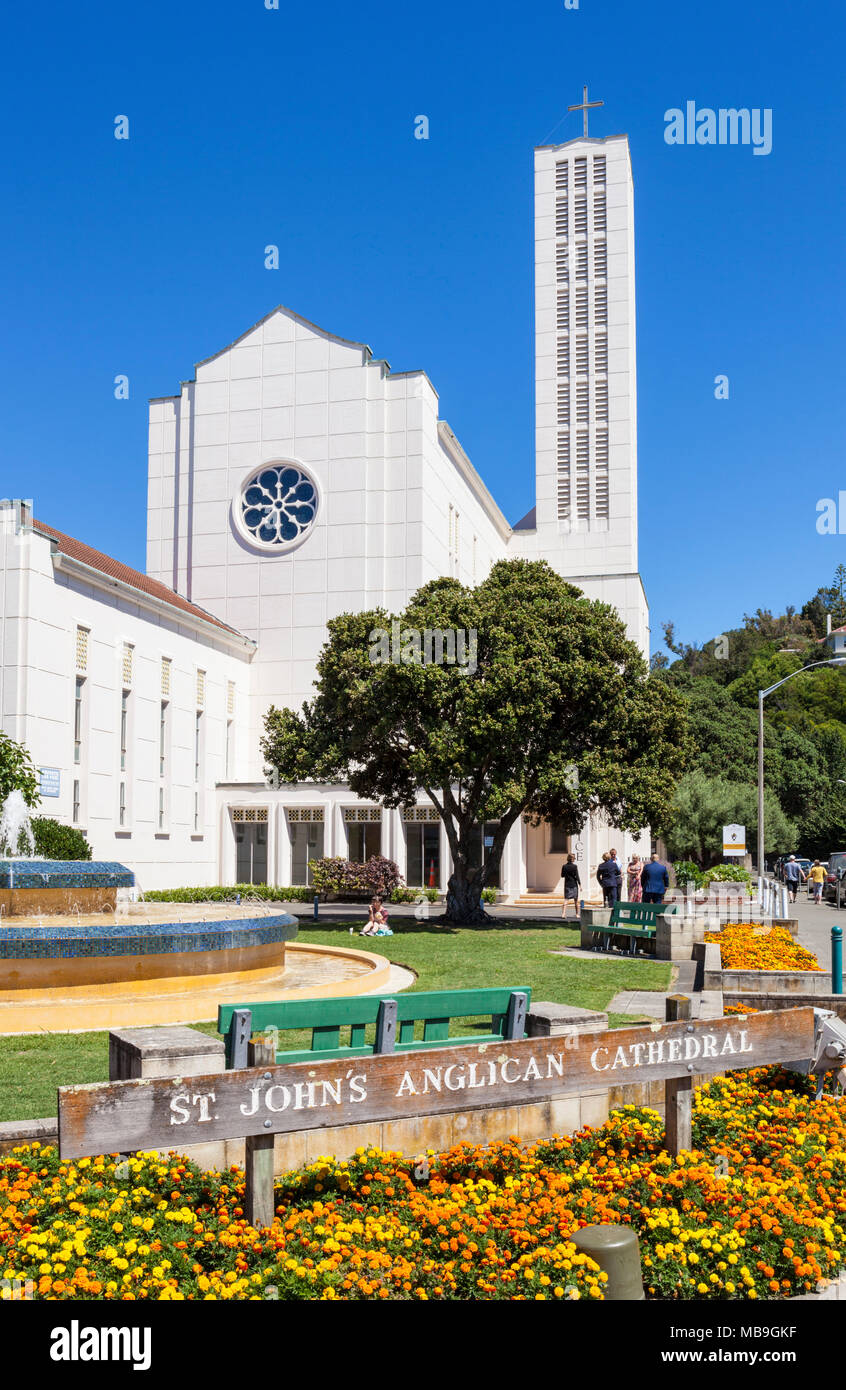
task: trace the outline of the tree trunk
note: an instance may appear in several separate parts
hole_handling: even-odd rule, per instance
[[[470,880],[453,873],[448,882],[445,914],[440,920],[446,923],[469,926],[486,924],[495,920],[485,910],[481,898],[483,885],[478,879]]]

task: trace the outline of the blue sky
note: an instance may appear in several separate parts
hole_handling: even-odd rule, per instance
[[[37,516],[144,568],[147,397],[173,393],[194,367],[281,302],[341,336],[365,341],[396,370],[424,367],[440,394],[441,410],[512,522],[533,504],[532,146],[578,135],[581,117],[565,114],[585,84],[607,104],[591,116],[591,134],[629,134],[635,179],[638,328],[640,559],[658,647],[661,621],[671,619],[685,640],[705,641],[757,606],[801,605],[844,557],[844,540],[816,533],[816,502],[846,488],[842,328],[846,315],[843,267],[842,66],[846,21],[836,0],[800,7],[778,0],[717,0],[693,8],[665,1],[581,0],[577,11],[551,0],[524,6],[439,0],[426,6],[328,5],[267,10],[262,0],[63,6],[49,3],[6,17],[1,95],[4,215],[0,223],[3,362],[0,377],[0,493],[34,498]],[[664,142],[664,111],[692,100],[700,107],[772,108],[773,148],[672,146]],[[265,270],[263,252],[269,242],[280,246],[280,269]],[[130,400],[113,399],[117,374],[130,377]],[[130,117],[130,140],[113,139],[118,114]],[[430,118],[429,141],[412,136],[418,114]],[[729,376],[729,400],[714,399],[716,375]]]

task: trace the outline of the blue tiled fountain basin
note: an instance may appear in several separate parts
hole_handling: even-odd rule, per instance
[[[134,886],[135,880],[134,873],[120,863],[104,861],[58,861],[15,858],[0,859],[0,888],[13,890],[51,888],[113,888]]]
[[[280,914],[272,917],[247,918],[209,923],[132,923],[119,921],[97,926],[75,925],[3,928],[0,932],[0,960],[101,957],[209,952],[270,945],[295,939],[298,929],[298,919],[288,914]]]

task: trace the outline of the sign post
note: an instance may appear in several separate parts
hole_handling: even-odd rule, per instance
[[[257,1228],[270,1227],[275,1215],[274,1186],[274,1155],[275,1135],[271,1132],[246,1136],[245,1142],[245,1217],[250,1224]],[[262,1041],[249,1042],[249,1061],[254,1068],[275,1064],[275,1046],[273,1041]]]
[[[667,1150],[675,1158],[680,1151],[690,1149],[692,1145],[692,1078],[688,1076],[667,1081],[665,1085],[665,1129]],[[682,995],[673,995],[666,998],[666,1018],[668,1022],[689,1021],[691,1013],[691,999]]]

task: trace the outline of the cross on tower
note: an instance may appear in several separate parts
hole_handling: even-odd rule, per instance
[[[572,105],[568,107],[568,112],[579,110],[583,110],[583,133],[586,138],[588,135],[588,110],[592,108],[601,106],[605,103],[601,101],[588,102],[588,85],[583,86],[583,103]]]

